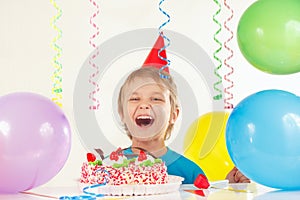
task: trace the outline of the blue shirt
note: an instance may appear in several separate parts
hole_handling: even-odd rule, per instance
[[[160,157],[165,163],[167,167],[167,171],[169,175],[174,175],[179,176],[184,178],[183,184],[193,184],[195,179],[199,174],[203,174],[205,175],[203,171],[197,164],[180,154],[174,151],[167,147],[167,153]],[[133,153],[130,147],[123,152],[126,154],[131,154]]]

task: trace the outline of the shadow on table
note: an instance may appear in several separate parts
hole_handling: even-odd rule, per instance
[[[273,191],[265,193],[261,195],[255,197],[253,200],[285,200],[283,199],[290,200],[299,200],[300,198],[300,193],[299,189],[298,191],[280,190],[275,190],[277,191]]]

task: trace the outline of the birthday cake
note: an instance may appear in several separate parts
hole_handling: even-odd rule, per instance
[[[138,155],[132,156],[124,155],[123,150],[120,148],[111,153],[106,159],[97,159],[95,155],[91,153],[87,153],[87,161],[82,164],[81,170],[80,183],[86,185],[100,185],[99,190],[102,194],[111,195],[137,195],[154,194],[170,192],[178,189],[184,178],[168,175],[165,163],[159,158],[153,157],[142,150],[140,151]]]
[[[112,152],[107,160],[97,160],[95,155],[88,153],[87,156],[88,161],[83,163],[81,170],[80,182],[88,184],[106,184],[113,185],[136,184],[163,184],[168,183],[168,179],[167,168],[162,160],[158,158],[154,158],[150,156],[141,150],[138,156],[130,158],[124,156],[122,149],[120,148]]]

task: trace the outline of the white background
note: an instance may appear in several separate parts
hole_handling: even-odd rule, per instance
[[[52,41],[57,33],[50,25],[51,19],[57,12],[49,0],[12,0],[8,1],[0,0],[0,7],[0,95],[5,95],[9,93],[20,91],[28,91],[38,93],[50,98],[54,97],[51,91],[53,84],[51,77],[54,71],[52,60],[55,53],[51,46]],[[73,92],[76,79],[80,69],[90,53],[94,49],[89,45],[90,38],[94,31],[89,21],[95,9],[88,0],[69,1],[65,0],[56,2],[62,10],[62,16],[56,24],[62,31],[62,38],[57,42],[63,49],[61,61],[63,68],[63,110],[69,119],[72,129],[72,145],[69,157],[64,167],[47,185],[74,185],[74,181],[79,177],[81,164],[85,159],[86,150],[82,145],[78,135],[74,119],[73,106]],[[234,38],[228,43],[234,54],[229,63],[234,68],[234,72],[230,79],[234,82],[234,86],[230,91],[233,95],[231,102],[235,105],[244,98],[253,93],[266,89],[279,89],[288,91],[299,95],[300,74],[284,75],[273,75],[262,72],[250,65],[241,54],[237,45],[236,32],[238,21],[243,13],[255,0],[234,0],[225,2],[233,9],[233,17],[227,24],[234,33]],[[93,42],[99,45],[105,41],[123,32],[144,28],[157,28],[167,19],[158,9],[159,1],[149,0],[112,0],[98,2],[100,12],[95,22],[99,25],[100,36]],[[218,46],[212,38],[219,27],[211,20],[218,8],[213,0],[170,0],[164,2],[161,7],[170,15],[171,21],[164,28],[178,32],[190,38],[202,47],[217,65],[212,55]],[[230,17],[231,13],[224,5],[224,1],[220,1],[222,8],[217,18],[223,24],[226,19]],[[226,41],[230,35],[222,25],[222,31],[218,37],[221,42]],[[224,48],[220,54],[222,61],[229,55]],[[221,72],[222,76],[229,71],[223,66]],[[143,58],[139,62],[143,62]]]

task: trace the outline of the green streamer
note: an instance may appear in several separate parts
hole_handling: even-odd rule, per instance
[[[222,98],[222,90],[218,88],[218,84],[219,86],[222,82],[222,78],[218,72],[218,71],[222,66],[222,62],[220,58],[216,55],[222,50],[222,43],[217,39],[217,35],[221,32],[222,28],[221,24],[216,18],[216,17],[221,11],[221,5],[218,0],[214,0],[214,1],[217,5],[218,6],[218,10],[216,12],[213,16],[213,21],[218,25],[219,29],[215,32],[214,36],[214,40],[219,46],[216,50],[213,55],[214,59],[218,62],[218,66],[215,68],[214,73],[217,76],[218,80],[218,81],[214,83],[214,90],[215,90],[219,93],[212,98],[215,100],[221,100]]]

